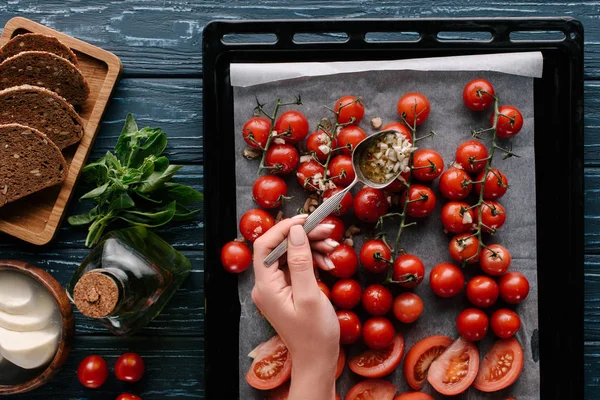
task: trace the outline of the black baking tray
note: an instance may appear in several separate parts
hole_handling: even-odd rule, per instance
[[[226,273],[220,265],[220,247],[237,235],[234,136],[240,132],[233,124],[233,94],[229,79],[230,62],[313,62],[399,59],[526,51],[541,51],[544,58],[543,77],[534,82],[538,281],[539,299],[539,345],[533,352],[539,355],[541,374],[541,399],[579,399],[583,398],[583,124],[583,27],[578,20],[566,18],[509,18],[300,20],[213,21],[203,31],[203,81],[205,172],[205,335],[206,399],[234,399],[238,397],[238,331],[240,311],[236,276]],[[369,31],[383,35],[384,41],[368,41]],[[294,40],[298,33],[317,41],[299,43]],[[273,43],[260,43],[266,38],[275,38]],[[476,40],[489,33],[491,40]]]

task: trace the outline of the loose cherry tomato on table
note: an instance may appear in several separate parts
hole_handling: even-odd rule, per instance
[[[143,376],[145,371],[145,367],[143,359],[139,355],[135,353],[125,353],[118,358],[115,365],[115,374],[117,378],[122,381],[131,382],[136,382],[140,380]]]
[[[397,390],[395,386],[391,383],[389,381],[377,379],[368,379],[363,381],[359,382],[350,389],[345,398],[345,400],[392,400]]]
[[[265,156],[265,166],[268,167],[269,172],[273,174],[279,174],[284,175],[292,173],[298,165],[299,161],[299,154],[295,147],[289,144],[273,144],[268,149]]]
[[[262,117],[252,117],[245,123],[242,130],[244,139],[247,144],[251,147],[257,149],[265,149],[269,136],[271,132],[271,123],[269,119]]]
[[[275,335],[266,342],[259,344],[249,355],[254,359],[245,377],[248,384],[257,389],[262,390],[268,390],[273,389],[281,385],[290,378],[291,374],[292,364],[291,356],[287,348],[279,335]]]
[[[485,276],[475,276],[468,282],[466,290],[467,297],[472,304],[481,308],[486,308],[492,305],[497,301],[499,294],[499,288],[497,283],[489,277]]]
[[[480,261],[480,265],[483,272],[493,276],[501,276],[509,269],[511,262],[511,254],[506,248],[498,244],[492,244],[483,249]]]
[[[373,284],[366,288],[362,296],[362,303],[364,310],[373,316],[382,316],[389,312],[392,307],[393,298],[389,289],[379,284]]]
[[[459,262],[474,263],[478,261],[480,257],[479,242],[478,238],[470,233],[463,233],[452,238],[449,244],[449,249],[450,255],[455,261]]]
[[[100,356],[93,355],[85,358],[79,365],[77,371],[77,375],[79,380],[82,385],[88,388],[94,389],[98,388],[104,384],[108,377],[108,367],[106,361]]]
[[[338,133],[337,138],[337,144],[339,148],[342,148],[342,152],[347,155],[351,155],[355,147],[362,141],[367,138],[367,134],[358,126],[351,125],[345,127]]]
[[[421,392],[407,392],[398,395],[393,399],[396,400],[434,400],[434,398],[428,394]]]
[[[469,140],[459,145],[456,151],[455,158],[456,162],[468,173],[477,173],[483,170],[485,167],[488,156],[488,150],[482,142],[475,140]]]
[[[331,292],[327,285],[323,282],[321,281],[317,281],[319,288],[325,295],[327,298],[331,300]]]
[[[335,283],[332,289],[331,294],[332,302],[338,307],[342,309],[351,309],[357,306],[361,301],[362,290],[360,285],[355,279],[342,279]]]
[[[343,238],[345,233],[345,228],[344,224],[340,218],[330,215],[323,219],[323,221],[319,224],[326,224],[333,225],[334,227],[329,237],[331,239],[339,243],[343,242]]]
[[[261,209],[251,209],[244,214],[240,220],[239,224],[239,228],[242,235],[246,240],[252,243],[259,237],[275,225],[275,221],[272,215]]]
[[[393,269],[392,280],[400,286],[406,288],[413,288],[420,284],[423,281],[425,272],[425,266],[419,257],[409,254],[402,254],[394,260]]]
[[[412,144],[412,134],[410,130],[405,124],[398,122],[392,122],[387,124],[381,128],[381,131],[389,130],[393,130],[401,134]]]
[[[522,274],[518,272],[508,272],[499,279],[500,297],[506,302],[512,304],[518,304],[524,300],[525,300],[528,295],[530,287],[527,278]]]
[[[273,175],[263,175],[258,178],[253,185],[252,194],[253,192],[253,198],[258,205],[263,208],[272,209],[281,206],[288,192],[287,185],[284,180],[277,176]]]
[[[360,263],[365,269],[373,273],[381,273],[387,271],[388,268],[391,262],[391,252],[388,246],[380,239],[373,239],[365,242],[364,243],[360,250]]]
[[[468,196],[472,188],[471,178],[463,169],[455,168],[450,168],[441,175],[439,183],[440,191],[445,198],[449,200],[463,200]]]
[[[457,316],[456,325],[458,330],[462,337],[470,341],[477,341],[482,339],[487,333],[489,325],[489,320],[487,316],[482,310],[471,308],[463,311]]]
[[[508,188],[508,180],[504,174],[496,168],[492,168],[488,173],[484,183],[483,196],[483,200],[496,200],[502,197],[506,192]],[[479,196],[481,192],[481,183],[475,183],[473,186],[473,190],[475,195]],[[484,175],[485,171],[482,171],[475,179],[476,182],[484,182]]]
[[[437,392],[443,395],[452,396],[460,394],[470,387],[477,375],[479,368],[479,353],[474,343],[461,337],[448,346],[443,353],[434,360],[429,369],[427,380]]]
[[[418,149],[413,155],[412,175],[417,179],[424,181],[431,181],[440,176],[444,168],[444,162],[442,156],[434,150],[430,149]]]
[[[490,107],[494,101],[495,92],[491,83],[485,79],[480,78],[468,82],[464,88],[463,93],[463,100],[465,105],[470,109],[476,111],[482,111]]]
[[[353,166],[352,161],[352,157],[344,154],[341,154],[331,159],[328,170],[328,175],[331,180],[338,186],[345,187],[351,184],[354,180],[356,175]]]
[[[371,223],[377,222],[379,218],[387,213],[389,206],[385,193],[381,190],[372,188],[365,186],[355,195],[353,203],[354,212],[357,218],[364,222]]]
[[[123,393],[116,398],[116,400],[142,400],[142,398],[136,395],[128,393]]]
[[[386,348],[392,344],[395,336],[395,330],[392,324],[387,318],[379,317],[374,317],[369,319],[364,323],[362,331],[363,342],[371,349],[380,350]]]
[[[502,390],[513,384],[521,374],[524,361],[524,356],[522,348],[518,341],[514,338],[497,340],[485,356],[473,385],[477,389],[484,392],[494,392]]]
[[[305,189],[313,192],[321,190],[319,183],[324,179],[324,167],[317,162],[313,160],[309,160],[300,164],[297,169],[296,176],[298,183]]]
[[[430,111],[430,103],[426,96],[417,92],[411,92],[402,96],[399,100],[397,106],[397,110],[400,117],[404,119],[409,126],[417,126],[423,123],[428,118]]]
[[[338,208],[331,213],[336,216],[340,216],[348,214],[351,210],[353,205],[353,199],[352,195],[349,190],[344,196]],[[323,195],[323,200],[327,199],[339,192],[343,190],[342,188],[337,187],[330,189],[326,190]]]
[[[430,285],[434,293],[440,297],[449,298],[455,296],[463,290],[465,281],[462,271],[454,265],[449,263],[442,263],[437,265],[431,270],[429,280]]]
[[[407,207],[407,214],[412,217],[417,218],[423,218],[429,215],[435,207],[436,202],[436,198],[433,192],[429,187],[423,185],[415,184],[402,194],[401,201],[401,205],[403,208],[408,196],[409,203]]]
[[[448,232],[455,233],[464,233],[472,230],[475,219],[475,212],[468,204],[463,202],[451,201],[444,205],[441,212],[441,218],[443,226]]]
[[[349,360],[349,368],[355,373],[363,377],[370,378],[380,378],[389,374],[397,368],[401,361],[404,350],[404,340],[402,334],[398,332],[395,336],[391,345],[381,350],[370,349],[363,352]]]
[[[357,341],[361,336],[361,329],[362,329],[360,321],[356,314],[354,312],[346,310],[340,310],[336,312],[340,326],[340,344],[351,344]]]
[[[522,115],[518,109],[510,105],[506,105],[499,107],[499,113],[496,130],[496,134],[499,138],[506,139],[510,138],[519,133],[523,125],[523,119]],[[491,115],[490,122],[490,126],[493,126],[494,120],[494,114]]]
[[[493,201],[487,201],[482,204],[482,227],[483,231],[490,233],[494,233],[503,226],[506,220],[506,212],[504,208],[500,203]],[[475,222],[478,218],[478,213],[475,213]]]
[[[432,362],[445,351],[445,349],[453,343],[452,339],[448,337],[439,335],[433,335],[425,338],[413,345],[406,355],[403,368],[406,381],[411,388],[415,390],[421,390],[427,377],[427,373]]]
[[[337,147],[337,143],[336,139],[330,136],[325,132],[320,130],[310,134],[306,140],[306,148],[308,152],[312,152],[319,161],[324,162],[328,159],[329,153],[333,151],[333,149]]]
[[[224,245],[221,251],[221,263],[225,270],[231,273],[240,273],[246,270],[252,263],[252,252],[245,243],[235,240]]]
[[[346,244],[342,243],[331,253],[329,255],[330,260],[334,263],[335,268],[329,271],[334,276],[340,278],[349,278],[357,272],[358,266],[358,257],[354,249]]]
[[[400,294],[396,297],[393,303],[393,313],[397,320],[404,323],[411,323],[417,320],[422,315],[424,307],[424,304],[422,300],[417,294],[409,292]]]
[[[365,110],[364,105],[361,98],[358,98],[354,96],[344,96],[335,103],[334,110],[338,114],[337,119],[338,123],[343,124],[347,123],[358,124],[363,118]]]
[[[275,126],[276,133],[287,142],[293,144],[299,143],[307,136],[309,129],[309,124],[305,115],[298,111],[292,109],[281,114],[276,121]]]
[[[520,330],[521,324],[520,317],[514,311],[507,309],[499,309],[492,314],[490,321],[492,332],[501,339],[505,339],[513,336]]]

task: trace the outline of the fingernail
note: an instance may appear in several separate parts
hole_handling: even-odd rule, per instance
[[[289,236],[290,238],[290,243],[294,246],[299,246],[304,245],[305,241],[306,235],[302,226],[296,225],[291,227]]]
[[[308,214],[299,214],[294,216],[290,219],[300,219],[308,217]]]
[[[333,270],[335,267],[334,263],[332,261],[329,257],[325,256],[324,258],[324,262],[328,269],[329,270]]]
[[[317,226],[321,226],[327,229],[332,230],[336,227],[334,226],[336,225],[330,224],[324,223],[326,224],[320,224]]]
[[[336,248],[339,246],[339,243],[336,241],[330,238],[327,238],[324,240],[325,244],[326,244],[331,247]]]

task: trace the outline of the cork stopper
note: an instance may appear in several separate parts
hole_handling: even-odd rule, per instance
[[[119,289],[115,280],[105,274],[93,271],[88,271],[79,280],[75,286],[73,295],[75,305],[82,314],[92,318],[100,318],[105,317],[113,312],[116,307],[119,300]]]

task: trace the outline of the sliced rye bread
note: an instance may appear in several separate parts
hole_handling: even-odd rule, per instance
[[[34,128],[18,124],[0,125],[0,207],[6,204],[43,189],[63,182],[66,177],[68,170],[66,162],[59,148],[43,134]]]
[[[58,146],[61,150],[80,141],[84,133],[83,122],[73,107],[54,92],[37,86],[23,85],[0,90],[0,124],[17,123],[35,128],[43,133]]]
[[[15,36],[0,49],[0,62],[1,62],[21,52],[28,51],[46,51],[57,55],[68,60],[75,65],[78,63],[77,58],[73,51],[61,42],[56,37],[35,33],[26,33]]]
[[[73,105],[78,105],[83,103],[89,95],[89,87],[85,79],[77,67],[67,60],[52,53],[39,51],[26,51],[11,57],[0,63],[0,90],[25,84],[44,87],[55,92]]]

